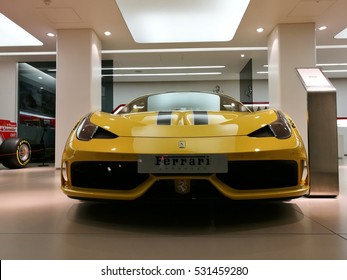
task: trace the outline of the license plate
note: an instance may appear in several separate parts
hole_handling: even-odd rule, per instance
[[[177,174],[182,173],[186,174],[193,173],[226,173],[228,170],[227,160],[227,156],[223,154],[211,154],[207,155],[140,155],[138,159],[138,173],[175,173]]]

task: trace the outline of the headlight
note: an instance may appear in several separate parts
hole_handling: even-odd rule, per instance
[[[89,141],[92,139],[113,139],[118,137],[118,136],[109,131],[97,126],[90,121],[92,114],[90,114],[84,118],[77,127],[77,131],[76,135],[79,140],[85,141]]]
[[[247,135],[250,137],[275,137],[279,139],[286,139],[290,137],[292,132],[289,124],[285,116],[281,111],[277,111],[277,116],[278,116],[277,120],[272,123],[261,128]]]
[[[77,134],[76,134],[78,139],[84,141],[88,141],[92,139],[98,127],[91,122],[90,120],[91,114],[90,114],[82,120],[77,128]]]
[[[281,139],[286,139],[290,137],[292,132],[289,124],[285,116],[281,111],[277,111],[278,119],[274,122],[269,125],[270,128],[274,134],[276,138]]]

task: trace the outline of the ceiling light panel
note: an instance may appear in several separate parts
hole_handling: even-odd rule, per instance
[[[194,42],[220,42],[232,40],[250,1],[251,0],[168,0],[164,1],[150,0],[115,0],[119,8],[133,38],[138,43],[171,43]]]
[[[347,28],[346,28],[340,32],[336,35],[333,37],[336,39],[346,39],[347,37]]]
[[[43,44],[42,42],[37,39],[18,25],[1,13],[0,14],[0,47],[4,47],[25,46],[42,46]]]

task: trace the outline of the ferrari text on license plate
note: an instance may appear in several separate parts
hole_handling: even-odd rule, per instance
[[[140,155],[138,159],[138,172],[141,173],[225,173],[228,171],[227,162],[227,156],[223,154],[210,154],[206,155]]]

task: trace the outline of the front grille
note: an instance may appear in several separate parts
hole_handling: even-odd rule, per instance
[[[82,162],[74,162],[71,166],[71,177],[72,185],[76,187],[119,190],[129,190],[136,187],[148,178],[148,174],[138,174],[137,169],[137,162],[130,162],[96,161],[86,161]]]
[[[298,184],[298,166],[296,161],[278,160],[260,160],[258,161],[232,161],[228,162],[228,173],[220,173],[216,175],[222,182],[235,189],[242,190],[278,188],[294,186]]]

